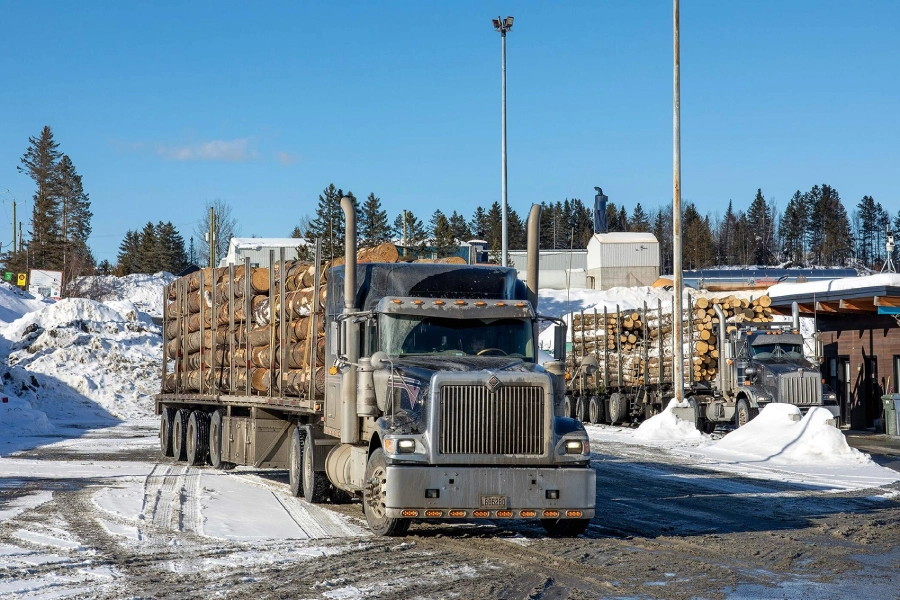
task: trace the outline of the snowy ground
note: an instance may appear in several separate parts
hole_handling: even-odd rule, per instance
[[[816,410],[799,420],[787,407],[770,406],[745,428],[728,434],[703,435],[667,411],[634,429],[588,425],[598,483],[598,515],[585,535],[575,541],[547,538],[537,523],[418,523],[404,540],[374,538],[365,530],[359,505],[312,505],[289,494],[285,473],[242,468],[225,472],[159,460],[151,397],[158,389],[162,336],[150,317],[162,314],[162,287],[172,276],[161,275],[102,282],[111,291],[104,301],[72,300],[51,303],[0,286],[0,351],[7,360],[3,373],[5,402],[0,403],[0,597],[31,598],[209,597],[395,598],[494,597],[809,597],[894,596],[900,579],[900,475],[847,446],[844,437]],[[643,291],[584,293],[577,300],[583,308],[605,302],[637,307]],[[565,306],[557,291],[541,294],[542,314]]]

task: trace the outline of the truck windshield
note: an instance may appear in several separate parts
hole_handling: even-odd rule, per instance
[[[519,358],[534,359],[530,321],[519,319],[456,319],[433,316],[382,314],[381,325],[382,350],[392,355],[416,355],[445,353],[450,355],[511,356]]]
[[[770,344],[752,345],[750,348],[751,357],[761,360],[770,359],[800,359],[804,358],[802,346],[797,344],[775,343]]]

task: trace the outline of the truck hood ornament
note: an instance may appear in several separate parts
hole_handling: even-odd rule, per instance
[[[488,380],[486,384],[488,388],[492,393],[497,391],[496,390],[503,384],[497,376],[492,374]]]

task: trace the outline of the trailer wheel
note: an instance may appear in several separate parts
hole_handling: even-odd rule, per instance
[[[583,396],[579,396],[576,400],[575,405],[575,418],[583,422],[585,421],[585,404]]]
[[[588,418],[591,423],[598,424],[602,422],[604,418],[604,403],[596,396],[590,396],[588,404]]]
[[[300,455],[302,463],[302,478],[303,494],[308,502],[315,503],[323,503],[327,498],[327,494],[329,487],[329,482],[324,472],[314,471],[315,461],[315,446],[311,435],[304,433],[302,436],[302,446]]]
[[[188,464],[195,466],[206,464],[208,453],[209,431],[209,416],[203,410],[194,410],[190,414],[187,425],[186,432],[186,456]]]
[[[172,433],[176,410],[172,407],[163,405],[160,417],[160,425],[159,434],[161,454],[166,457],[173,457],[173,433]]]
[[[294,429],[291,439],[289,458],[289,483],[292,496],[299,497],[303,495],[302,472],[302,458],[303,445],[302,438],[303,434],[299,427]]]
[[[564,416],[570,418],[574,418],[574,413],[575,403],[571,396],[566,395],[564,401]]]
[[[628,408],[628,401],[626,396],[617,392],[612,394],[609,399],[609,422],[614,425],[626,420]]]
[[[214,410],[210,417],[209,428],[209,441],[208,443],[210,464],[215,468],[225,470],[234,468],[235,464],[223,460],[223,446],[222,442],[224,433],[224,425],[223,421],[224,415],[224,410]]]
[[[363,508],[369,528],[377,535],[392,537],[404,535],[410,526],[410,519],[392,518],[387,516],[384,498],[386,490],[387,463],[382,449],[378,448],[369,457],[366,469],[363,497]]]
[[[759,409],[751,407],[747,399],[745,398],[741,398],[737,401],[735,413],[735,427],[739,428],[747,424],[751,420],[759,414]]]
[[[182,461],[186,459],[186,435],[187,423],[190,415],[190,411],[186,409],[179,409],[175,414],[172,430],[173,442],[173,456],[176,461]]]
[[[541,523],[547,533],[551,537],[576,537],[584,532],[590,523],[590,519],[541,519]]]

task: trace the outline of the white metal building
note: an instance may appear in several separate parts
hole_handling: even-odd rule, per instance
[[[586,288],[604,290],[614,287],[650,286],[659,278],[659,242],[652,233],[613,232],[593,235],[588,244],[586,260]]]
[[[243,264],[245,257],[249,257],[251,267],[268,267],[270,250],[274,250],[276,262],[279,258],[281,248],[285,248],[285,260],[294,260],[298,259],[297,248],[306,245],[306,241],[299,238],[236,238],[230,240],[226,256],[221,259],[219,266],[224,267],[232,264],[237,265]]]
[[[565,250],[552,250],[542,249],[539,254],[539,287],[549,289],[567,289],[571,288],[582,289],[586,287],[587,250],[583,249]],[[527,250],[509,250],[508,255],[511,266],[517,269],[519,278],[525,281],[527,268]]]

